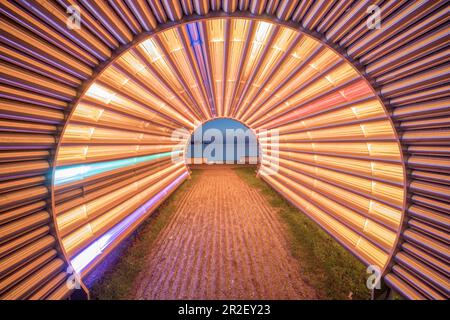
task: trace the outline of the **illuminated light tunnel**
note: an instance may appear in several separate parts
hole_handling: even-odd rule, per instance
[[[113,1],[107,2],[60,0],[54,2],[24,0],[0,3],[0,78],[0,299],[64,299],[88,293],[86,288],[74,290],[66,285],[70,266],[84,278],[171,193],[189,176],[184,160],[184,148],[192,132],[204,122],[220,117],[238,120],[256,132],[262,152],[259,174],[266,182],[307,215],[365,264],[380,267],[385,284],[408,299],[447,299],[449,295],[449,236],[450,108],[448,79],[449,67],[447,1],[178,1]],[[367,8],[375,2],[383,13],[381,29],[367,28]],[[81,9],[81,29],[67,29],[67,7],[75,4]]]

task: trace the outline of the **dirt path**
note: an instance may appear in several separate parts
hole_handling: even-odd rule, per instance
[[[227,168],[203,171],[190,191],[186,193],[173,217],[157,238],[147,259],[145,271],[139,276],[135,288],[135,299],[312,299],[316,297],[313,289],[302,280],[299,272],[298,263],[290,254],[278,216],[259,192],[253,189],[232,170]]]

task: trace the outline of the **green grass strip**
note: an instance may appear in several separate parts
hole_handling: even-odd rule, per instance
[[[367,275],[365,266],[324,231],[312,220],[286,200],[263,180],[254,175],[256,168],[235,168],[235,172],[247,183],[261,192],[272,206],[277,209],[287,232],[287,237],[293,255],[299,262],[299,267],[305,276],[305,280],[316,289],[321,299],[370,299],[370,291],[366,286]]]

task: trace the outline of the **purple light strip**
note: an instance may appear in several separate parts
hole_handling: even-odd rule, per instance
[[[140,218],[146,213],[159,201],[166,195],[181,181],[189,174],[184,172],[156,195],[116,225],[87,247],[71,260],[71,263],[76,272],[79,273],[90,263],[97,257],[116,239],[126,230],[128,229],[130,225]]]

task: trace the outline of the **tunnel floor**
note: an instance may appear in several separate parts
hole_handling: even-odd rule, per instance
[[[277,213],[260,193],[245,182],[230,168],[222,166],[215,169],[202,170],[191,189],[185,194],[170,221],[158,236],[147,257],[145,267],[139,276],[135,288],[135,299],[316,299],[316,292],[302,278],[298,261],[291,255],[283,227]]]

